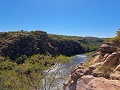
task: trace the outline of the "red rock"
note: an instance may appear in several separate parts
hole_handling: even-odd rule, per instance
[[[118,61],[119,61],[120,53],[115,52],[113,53],[107,57],[103,64],[103,65],[111,67],[115,66]]]
[[[115,69],[115,71],[120,71],[120,63]]]
[[[96,78],[92,76],[83,76],[81,80],[78,81],[77,88],[76,90],[120,90],[120,81],[118,80],[109,80],[101,77],[97,78]]]
[[[110,75],[110,78],[114,80],[120,80],[120,71],[116,71]]]

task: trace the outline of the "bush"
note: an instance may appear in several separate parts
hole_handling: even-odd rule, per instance
[[[110,77],[110,73],[114,72],[112,71],[114,70],[110,67],[103,65],[101,65],[98,70],[102,72],[102,75],[103,77],[108,79]]]
[[[22,55],[22,56],[16,59],[16,63],[19,64],[23,64],[25,61],[26,60],[28,59],[26,55]]]

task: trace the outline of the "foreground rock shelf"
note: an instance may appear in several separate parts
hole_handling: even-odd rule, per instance
[[[93,64],[88,67],[86,67],[84,63],[80,63],[80,65],[75,67],[71,72],[71,74],[63,85],[63,90],[120,90],[120,53],[119,48],[113,46],[109,43],[104,43],[100,48],[98,52],[94,55],[93,54],[94,58],[92,61],[88,61],[92,63]]]
[[[95,77],[91,75],[85,75],[87,76],[82,76],[80,80],[79,79],[77,85],[76,89],[79,90],[120,90],[120,81],[116,80],[109,80],[102,77]],[[75,90],[74,88],[73,90]]]

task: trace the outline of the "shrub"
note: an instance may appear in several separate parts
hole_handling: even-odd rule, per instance
[[[19,64],[23,64],[25,61],[26,60],[28,59],[26,55],[22,55],[22,56],[16,59],[16,63]]]
[[[102,72],[102,76],[105,78],[109,78],[110,77],[110,73],[113,72],[113,69],[110,67],[103,65],[101,65],[98,70]]]

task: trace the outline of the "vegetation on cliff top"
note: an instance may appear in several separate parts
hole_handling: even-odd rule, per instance
[[[109,39],[108,41],[112,43],[114,45],[118,47],[120,47],[120,28],[117,32],[115,37]]]
[[[15,60],[23,55],[26,55],[28,57],[35,54],[43,54],[45,55],[49,53],[50,54],[54,56],[62,54],[62,55],[71,56],[77,54],[93,51],[97,49],[102,43],[104,39],[100,38],[90,37],[83,37],[71,36],[55,35],[47,34],[46,32],[42,31],[34,31],[26,32],[22,30],[21,31],[13,32],[0,32],[0,54],[3,56],[8,57],[12,60]]]

